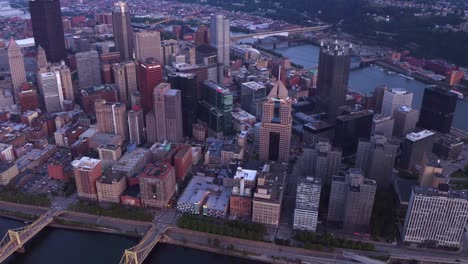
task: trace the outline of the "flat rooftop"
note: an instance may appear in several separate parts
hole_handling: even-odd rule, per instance
[[[434,135],[435,133],[431,131],[427,130],[422,130],[424,131],[417,132],[413,132],[406,135],[406,139],[407,139],[414,142],[421,140],[425,138],[427,138]]]
[[[243,84],[241,85],[245,87],[256,91],[262,89],[266,89],[265,85],[262,84],[257,82],[252,81],[250,82],[241,83]]]
[[[121,178],[125,178],[125,174],[123,172],[112,170],[108,170],[106,173],[97,179],[97,182],[104,184],[111,184],[120,182]]]
[[[257,176],[257,171],[255,170],[251,170],[243,169],[242,167],[238,167],[235,176],[234,174],[234,179],[242,179],[242,178],[247,181],[255,181]]]
[[[88,157],[83,157],[79,160],[75,160],[71,163],[73,167],[82,170],[91,170],[97,166],[101,161],[99,159],[95,159]]]

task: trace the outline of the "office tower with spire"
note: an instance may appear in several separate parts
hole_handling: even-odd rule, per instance
[[[392,116],[394,112],[394,110],[400,107],[405,106],[410,106],[412,105],[413,93],[409,92],[404,89],[400,88],[394,88],[389,90],[385,90],[384,93],[382,104],[382,109],[381,114],[387,116]]]
[[[142,144],[144,140],[143,135],[144,129],[143,118],[143,114],[142,110],[140,106],[137,105],[132,107],[132,109],[128,111],[128,117],[129,137],[130,143],[133,143],[137,145],[141,145]]]
[[[170,83],[160,83],[154,90],[154,112],[158,114],[155,115],[155,124],[157,139],[160,142],[167,140],[171,142],[181,142],[183,139],[182,114],[180,90],[171,89]]]
[[[332,177],[334,175],[338,175],[340,170],[341,164],[342,153],[340,149],[333,148],[331,143],[328,138],[319,138],[315,144],[314,148],[304,148],[303,156],[304,162],[303,172],[304,170],[315,178],[321,179],[322,183],[327,186],[330,186]]]
[[[131,99],[130,96],[133,92],[137,91],[137,83],[136,64],[132,61],[127,61],[129,62],[115,63],[112,66],[114,77],[114,81],[116,86],[119,93],[120,102],[121,102],[130,106]]]
[[[145,60],[148,58],[154,58],[159,61],[163,61],[163,56],[161,42],[160,32],[156,31],[147,31],[143,32],[139,32],[135,33],[135,52],[136,60]]]
[[[218,82],[220,82],[224,75],[224,67],[229,66],[230,58],[230,20],[226,18],[222,15],[215,15],[211,17],[210,36],[211,45],[217,49],[218,76]]]
[[[139,90],[141,97],[141,104],[143,111],[145,115],[152,110],[153,106],[153,92],[155,87],[163,82],[163,70],[162,66],[155,58],[149,58],[145,60],[139,60],[137,68],[138,84]]]
[[[122,138],[126,138],[128,134],[126,105],[118,102],[108,102],[102,99],[95,100],[95,105],[97,125],[100,131],[104,133],[109,133],[118,135],[122,137]]]
[[[66,59],[64,32],[61,13],[60,2],[59,0],[29,0],[29,9],[31,16],[31,22],[36,49],[40,46],[44,49],[49,62],[57,63],[61,61],[65,61]]]
[[[113,30],[116,50],[120,53],[121,60],[133,60],[133,31],[130,24],[130,13],[127,5],[124,1],[120,1],[116,3],[115,2],[112,14],[113,24]]]
[[[441,133],[449,133],[451,128],[454,114],[458,99],[457,95],[454,94],[443,88],[435,86],[432,86],[425,89],[419,119],[419,125],[424,128],[433,130],[437,131]]]
[[[326,113],[328,121],[332,123],[336,122],[335,118],[340,115],[339,108],[345,105],[348,85],[350,65],[351,63],[351,51],[352,47],[346,47],[339,44],[336,40],[334,44],[321,44],[320,50],[317,83],[317,93],[316,97],[320,110]]]
[[[93,86],[100,85],[101,83],[99,56],[97,51],[92,50],[94,51],[82,52],[75,54],[76,60],[77,70],[78,74],[79,86],[82,89]]]
[[[26,83],[27,81],[25,68],[23,55],[21,49],[17,43],[11,37],[9,44],[7,53],[8,55],[8,59],[12,80],[15,101],[18,102],[18,95],[20,91],[21,84]]]
[[[267,160],[273,161],[288,162],[290,153],[290,146],[292,127],[292,118],[291,114],[292,106],[292,100],[288,97],[288,92],[282,81],[278,79],[274,84],[272,89],[267,97],[267,101],[263,105],[263,112],[262,121],[260,129],[260,145],[259,154],[260,160],[266,161]]]
[[[171,88],[181,91],[181,98],[183,118],[183,132],[184,136],[188,137],[192,137],[192,125],[196,122],[197,118],[198,100],[198,88],[197,75],[189,73],[170,73],[168,76],[168,80],[171,84]]]
[[[378,186],[384,188],[390,187],[392,183],[393,170],[398,149],[398,145],[388,142],[384,134],[377,134],[372,136],[370,140],[366,139],[359,139],[358,149],[356,155],[356,167],[361,169],[366,177],[376,181]]]

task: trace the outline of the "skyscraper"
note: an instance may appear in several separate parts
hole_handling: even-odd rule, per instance
[[[449,133],[451,128],[454,113],[458,100],[458,96],[442,88],[434,86],[432,86],[425,89],[419,119],[419,125],[424,128],[434,130],[443,133]]]
[[[319,138],[315,144],[315,148],[304,148],[303,156],[304,162],[304,166],[303,170],[310,174],[315,178],[321,179],[322,184],[330,186],[333,175],[338,175],[339,171],[340,171],[342,154],[341,150],[333,148],[328,138]]]
[[[58,112],[63,110],[63,93],[60,72],[55,70],[51,70],[45,72],[39,73],[39,80],[38,78],[39,87],[44,97],[44,101],[47,112],[53,113],[54,112]]]
[[[289,160],[291,135],[292,129],[292,118],[291,114],[292,106],[292,101],[288,95],[288,91],[281,80],[277,80],[272,89],[267,97],[267,101],[263,105],[263,115],[260,130],[260,147],[259,152],[260,160],[266,160],[288,162]]]
[[[359,111],[352,111],[344,115],[336,117],[335,135],[334,144],[338,147],[342,148],[343,156],[348,156],[356,153],[359,138],[365,138],[369,139],[371,135],[372,124],[373,116],[373,112],[369,110],[361,110]]]
[[[373,135],[378,133],[383,134],[388,138],[391,138],[393,134],[394,126],[394,118],[390,116],[385,116],[378,114],[374,114],[371,132],[372,136]]]
[[[317,99],[320,110],[326,112],[328,121],[334,123],[336,117],[340,115],[339,107],[346,105],[346,98],[349,76],[349,70],[351,62],[351,56],[350,47],[344,47],[335,42],[335,44],[322,44],[320,48],[319,64],[317,82]]]
[[[390,90],[385,90],[384,93],[382,105],[382,109],[381,114],[387,116],[392,116],[394,112],[394,110],[400,107],[405,106],[410,106],[412,105],[413,93],[411,93],[401,88],[394,88]]]
[[[70,68],[62,61],[59,65],[55,65],[50,68],[54,70],[54,71],[58,71],[60,74],[60,76],[62,88],[63,97],[64,99],[73,101],[74,99],[74,94],[73,85],[72,81]]]
[[[374,101],[374,106],[375,112],[380,114],[382,110],[382,106],[384,94],[388,89],[389,88],[385,85],[378,85],[374,90],[374,95],[373,93]]]
[[[161,142],[165,140],[172,142],[181,142],[183,139],[182,116],[181,105],[181,96],[179,90],[171,89],[170,84],[166,83],[160,83],[154,90],[154,110],[157,114],[155,118],[155,124],[157,140]]]
[[[143,113],[140,106],[133,106],[131,110],[129,111],[128,112],[128,119],[129,135],[130,143],[135,143],[133,144],[139,145],[143,143],[143,134],[144,130],[143,119]]]
[[[203,85],[203,96],[200,102],[199,109],[199,119],[207,124],[210,131],[216,134],[222,134],[227,135],[232,133],[232,114],[231,114],[233,107],[233,95],[229,89],[212,81],[205,81]]]
[[[320,201],[321,187],[321,180],[313,177],[301,177],[298,182],[297,187],[296,201],[294,213],[294,219],[293,228],[295,229],[306,230],[314,232],[316,231],[317,222],[319,205]]]
[[[29,10],[31,14],[31,21],[35,45],[37,49],[40,46],[44,48],[48,61],[55,63],[66,60],[64,33],[61,12],[59,0],[29,0]]]
[[[121,102],[130,106],[130,102],[131,100],[130,95],[135,91],[137,91],[137,83],[136,64],[130,60],[129,62],[115,63],[112,65],[114,76],[114,81],[116,85],[119,92],[120,103]]]
[[[108,102],[101,99],[95,100],[95,105],[97,125],[101,132],[106,133],[110,133],[114,134],[119,135],[123,138],[126,138],[128,134],[127,125],[127,118],[126,107],[124,104],[117,102]]]
[[[346,176],[334,176],[332,182],[328,212],[328,216],[327,220],[331,222],[339,222],[343,224],[343,229],[347,232],[368,232],[376,190],[376,182],[372,180],[364,178],[361,170],[357,168],[350,168]]]
[[[146,114],[152,110],[153,106],[153,91],[156,86],[163,82],[163,70],[161,65],[156,59],[152,58],[147,59],[138,61],[138,68],[137,70],[139,91],[141,95],[141,105],[143,109],[144,114]]]
[[[398,145],[388,142],[386,137],[382,134],[377,134],[372,136],[370,140],[366,139],[360,139],[356,156],[356,167],[361,168],[365,176],[368,178],[376,181],[378,186],[386,188],[392,185],[392,175],[398,148]]]
[[[393,118],[395,119],[394,126],[394,130],[393,135],[400,138],[405,136],[411,132],[415,130],[419,117],[419,110],[412,108],[408,106],[403,106],[394,110]]]
[[[163,56],[161,44],[160,32],[156,31],[150,31],[146,32],[139,32],[135,33],[135,55],[137,60],[145,60],[148,58],[154,58],[159,61],[163,61]]]
[[[96,182],[98,178],[102,175],[102,163],[100,160],[87,157],[83,157],[79,160],[75,160],[71,162],[72,167],[73,165],[78,197],[86,199],[97,200],[97,195]]]
[[[127,4],[124,2],[120,1],[114,4],[114,8],[112,13],[113,25],[113,30],[116,49],[120,54],[121,60],[133,60],[133,31],[130,25],[130,13]]]
[[[8,58],[12,81],[14,92],[14,97],[16,102],[18,102],[18,95],[20,91],[21,84],[25,83],[27,82],[24,62],[23,55],[19,46],[11,37],[8,48]]]
[[[208,28],[204,25],[200,25],[195,33],[195,35],[194,40],[197,45],[205,44],[208,45],[209,43],[209,33]]]
[[[210,36],[211,45],[217,49],[218,76],[218,83],[222,80],[223,76],[224,66],[229,66],[230,58],[230,20],[226,18],[222,15],[216,15],[211,17]]]
[[[415,165],[419,165],[422,161],[425,153],[431,153],[436,137],[434,133],[428,130],[424,130],[416,133],[408,133],[403,141],[400,158],[399,164],[401,168],[406,169],[412,169]]]
[[[188,137],[192,137],[192,125],[197,121],[198,98],[197,75],[188,73],[172,73],[168,75],[168,81],[170,82],[172,89],[181,90],[181,99],[183,118],[183,132],[184,136]]]
[[[97,51],[92,51],[76,53],[75,58],[76,56],[76,62],[78,75],[79,85],[81,89],[93,86],[100,85],[101,83],[100,67],[99,60],[99,56]]]

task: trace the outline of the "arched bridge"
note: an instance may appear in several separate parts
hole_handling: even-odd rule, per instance
[[[42,215],[31,224],[26,226],[8,231],[0,242],[0,264],[4,261],[15,252],[22,249],[26,243],[44,228],[53,221],[56,216],[60,215],[64,211],[54,210],[50,210]]]
[[[233,36],[229,39],[234,42],[238,40],[244,39],[247,38],[252,38],[263,39],[272,36],[288,36],[289,34],[300,33],[319,31],[325,30],[331,27],[331,25],[326,25],[322,26],[308,27],[303,28],[299,28],[283,30],[266,32],[261,32],[250,34],[243,35],[239,36]]]
[[[126,249],[119,263],[122,264],[141,264],[146,258],[152,250],[153,248],[160,239],[164,233],[166,231],[167,227],[161,224],[154,224],[148,231],[141,241],[135,246],[131,248]]]

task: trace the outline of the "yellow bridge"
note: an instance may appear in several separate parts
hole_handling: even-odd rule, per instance
[[[9,230],[0,242],[0,264],[4,261],[15,252],[22,249],[26,243],[44,228],[53,221],[55,217],[62,213],[62,211],[51,210],[42,215],[31,224],[27,226],[11,230]]]
[[[152,250],[153,248],[162,236],[167,228],[162,226],[158,224],[154,224],[148,231],[141,241],[135,246],[131,248],[126,249],[119,263],[122,264],[141,264],[146,258]]]
[[[301,33],[319,31],[325,30],[331,27],[331,25],[326,25],[322,26],[308,27],[283,30],[266,32],[260,32],[256,33],[237,36],[233,36],[230,38],[232,42],[242,39],[248,38],[252,38],[263,39],[272,36],[287,36],[290,34]]]

